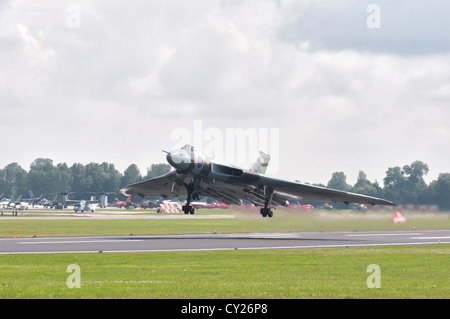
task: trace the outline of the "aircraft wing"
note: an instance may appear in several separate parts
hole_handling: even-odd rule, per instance
[[[346,204],[353,203],[376,205],[391,205],[395,206],[395,204],[389,201],[382,199],[370,196],[322,187],[305,184],[266,177],[262,177],[266,184],[273,188],[275,195],[282,195],[283,193],[298,196],[300,200],[317,201],[322,201],[341,202]]]
[[[320,201],[341,202],[346,204],[353,203],[376,205],[390,205],[395,206],[396,204],[386,200],[370,196],[337,190],[273,178],[267,176],[244,171],[243,170],[229,169],[221,164],[220,167],[213,167],[214,182],[204,187],[203,193],[212,197],[218,197],[225,203],[230,204],[237,203],[236,199],[245,199],[254,204],[259,206],[263,206],[267,194],[272,194],[272,202],[279,205],[285,205],[286,200],[292,199],[312,201]]]
[[[186,196],[187,194],[185,187],[182,187],[182,180],[175,170],[168,173],[158,177],[124,187],[120,191],[123,195],[128,196],[138,196],[143,197],[152,196],[171,197],[182,196]]]
[[[292,199],[312,201],[323,201],[377,205],[395,205],[394,203],[380,198],[348,192],[278,179],[246,171],[229,166],[218,164],[213,164],[211,173],[207,179],[201,183],[198,192],[205,196],[213,197],[227,204],[242,204],[241,200],[244,199],[258,206],[264,206],[265,199],[270,194],[273,203],[279,205],[285,205],[287,200]],[[119,191],[126,196],[137,196],[144,197],[151,196],[174,197],[187,195],[186,189],[183,185],[187,179],[191,179],[187,175],[179,174],[175,171],[171,171],[165,175],[127,186]]]

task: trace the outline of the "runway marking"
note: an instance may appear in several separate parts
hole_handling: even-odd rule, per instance
[[[103,253],[122,253],[145,252],[174,252],[197,251],[219,251],[242,250],[270,250],[293,249],[309,249],[332,248],[366,247],[387,246],[419,245],[442,244],[450,244],[450,240],[446,242],[422,242],[400,243],[369,244],[351,244],[331,245],[291,246],[259,247],[244,247],[212,248],[201,248],[197,249],[193,248],[185,248],[163,249],[140,249],[132,250],[134,249],[122,250],[103,250]],[[0,252],[0,255],[9,254],[43,254],[66,253],[98,253],[97,250],[78,250],[73,251],[59,251],[37,252]]]
[[[86,243],[104,243],[123,242],[130,242],[130,240],[128,239],[125,239],[121,240],[91,240],[75,241],[77,240],[71,241],[50,241],[30,242],[18,242],[17,244],[27,245],[42,244],[67,244]],[[137,240],[133,239],[133,242],[144,241],[142,240]]]
[[[370,234],[349,234],[344,236],[353,237],[361,237],[378,236],[405,236],[418,235],[422,235],[423,233],[385,233],[382,234],[378,233],[374,233]]]
[[[411,239],[449,239],[450,237],[450,236],[445,236],[441,237],[411,237]]]
[[[103,251],[111,253],[136,252],[173,252],[196,251],[218,251],[241,250],[271,250],[294,249],[305,249],[328,248],[338,248],[361,247],[391,246],[401,245],[421,245],[438,244],[437,242],[414,242],[410,243],[396,243],[374,244],[351,244],[347,245],[343,244],[339,245],[321,245],[313,246],[315,245],[307,246],[291,246],[257,247],[228,248],[202,248],[198,249],[192,248],[157,249],[153,250],[134,250],[122,251],[118,250],[110,251]],[[441,242],[440,244],[450,244],[450,242]]]

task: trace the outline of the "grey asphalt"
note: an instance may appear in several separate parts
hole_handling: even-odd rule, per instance
[[[240,249],[244,250],[259,249],[297,249],[320,248],[349,247],[362,247],[400,245],[450,244],[450,230],[416,230],[414,231],[379,231],[357,232],[305,232],[271,233],[213,234],[169,235],[134,236],[75,237],[17,238],[0,238],[0,254],[33,253],[64,253],[87,252],[140,252],[163,251],[191,251],[214,250],[229,250]]]

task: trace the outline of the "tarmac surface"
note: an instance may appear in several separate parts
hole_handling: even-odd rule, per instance
[[[271,249],[298,249],[321,248],[356,247],[389,246],[394,245],[409,245],[450,244],[450,230],[422,230],[420,231],[380,231],[358,232],[301,232],[279,233],[251,233],[217,234],[167,235],[132,236],[74,237],[18,238],[0,238],[0,254],[39,253],[61,253],[138,252],[165,251],[197,251]]]
[[[80,220],[80,218],[100,220],[109,219],[231,219],[236,218],[232,215],[222,214],[193,214],[195,215],[179,213],[177,214],[151,213],[145,211],[133,210],[118,210],[91,212],[86,212],[60,211],[42,210],[18,211],[16,216],[14,210],[7,210],[1,209],[1,220],[17,220],[17,216],[21,216],[26,217],[26,219],[42,219],[46,220],[53,219],[61,220],[66,219]]]

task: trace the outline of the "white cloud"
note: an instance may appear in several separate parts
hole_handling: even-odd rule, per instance
[[[365,170],[369,178],[381,181],[388,167],[409,164],[415,160],[422,160],[430,165],[430,176],[447,171],[450,154],[444,146],[448,141],[449,110],[450,57],[446,42],[448,22],[436,27],[436,21],[442,21],[447,3],[440,1],[436,12],[428,4],[381,1],[381,30],[369,30],[366,25],[368,2],[344,1],[337,5],[320,1],[143,1],[128,3],[117,1],[80,1],[81,19],[80,28],[68,28],[66,23],[68,2],[41,1],[32,6],[15,0],[0,7],[0,66],[0,107],[2,111],[1,136],[18,136],[3,142],[11,151],[0,159],[0,168],[16,160],[26,168],[36,157],[51,157],[56,162],[112,161],[122,170],[134,162],[143,170],[152,163],[164,161],[161,151],[174,144],[169,135],[177,127],[192,128],[194,119],[202,119],[206,128],[249,127],[278,128],[280,132],[280,168],[277,174],[284,178],[326,183],[334,171],[344,171],[353,184],[359,170]],[[18,148],[31,138],[45,144],[28,145],[26,154]],[[422,29],[413,25],[413,18],[421,22]],[[437,36],[443,36],[443,41],[434,45]]]

